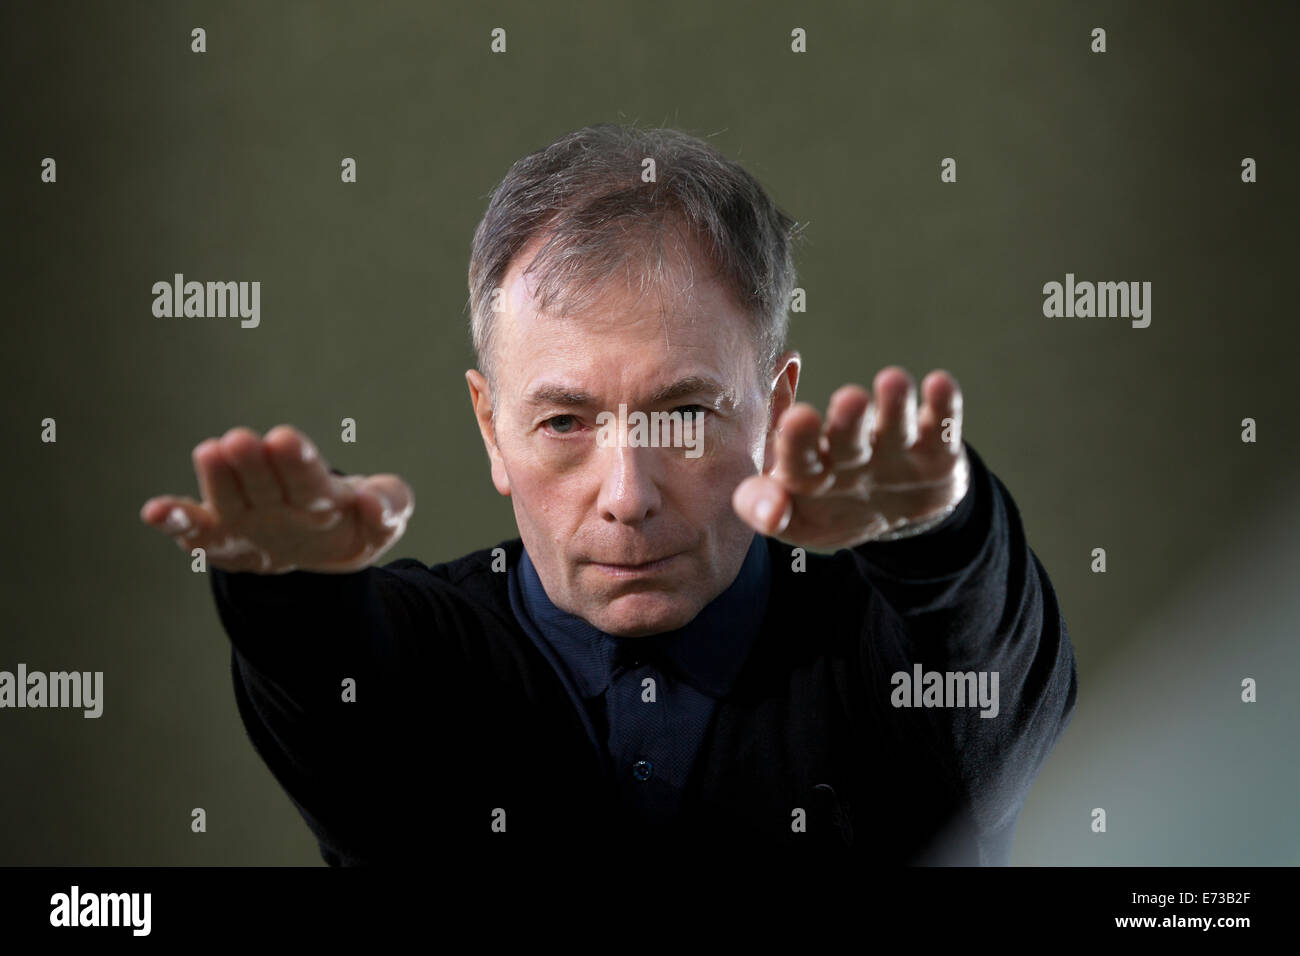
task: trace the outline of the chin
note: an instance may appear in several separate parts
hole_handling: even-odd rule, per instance
[[[684,626],[697,615],[699,608],[689,607],[679,596],[646,593],[629,595],[618,598],[592,624],[606,633],[620,637],[640,637],[675,630]]]

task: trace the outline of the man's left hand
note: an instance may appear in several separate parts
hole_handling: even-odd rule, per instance
[[[918,529],[950,513],[968,492],[971,468],[961,437],[962,395],[955,379],[944,370],[931,371],[922,381],[919,413],[912,377],[900,366],[888,366],[874,378],[875,398],[859,385],[844,385],[831,396],[824,427],[815,406],[794,402],[777,421],[776,461],[770,468],[741,482],[732,496],[734,510],[756,531],[793,545],[826,550],[851,547],[895,533]]]

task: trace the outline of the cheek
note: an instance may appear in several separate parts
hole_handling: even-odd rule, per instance
[[[676,500],[684,513],[705,517],[732,512],[731,499],[737,486],[747,477],[757,472],[744,446],[737,442],[726,455],[705,456],[694,460],[680,459],[674,462],[672,480]]]
[[[577,473],[559,477],[549,468],[533,463],[512,467],[510,475],[517,514],[527,517],[534,526],[553,530],[578,524],[578,515],[582,510],[582,503],[590,498]]]

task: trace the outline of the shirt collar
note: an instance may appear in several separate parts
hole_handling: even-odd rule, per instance
[[[670,632],[634,638],[620,638],[601,631],[582,618],[557,608],[545,591],[525,547],[522,551],[519,568],[523,606],[540,633],[566,663],[582,697],[601,696],[609,685],[615,669],[626,663],[630,656],[656,663],[715,699],[727,696],[756,636],[765,613],[772,578],[766,538],[755,533],[736,579],[685,626]]]

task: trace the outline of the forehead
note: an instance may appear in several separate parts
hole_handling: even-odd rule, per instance
[[[515,257],[502,282],[505,299],[502,311],[496,315],[497,373],[505,389],[519,395],[540,377],[569,379],[575,384],[605,383],[612,387],[650,390],[687,375],[702,375],[734,386],[749,372],[754,354],[750,321],[726,287],[713,276],[713,264],[691,245],[692,262],[665,246],[666,282],[642,290],[634,261],[627,270],[616,271],[574,315],[542,312],[536,299],[537,274],[524,275],[542,241],[535,238]]]

